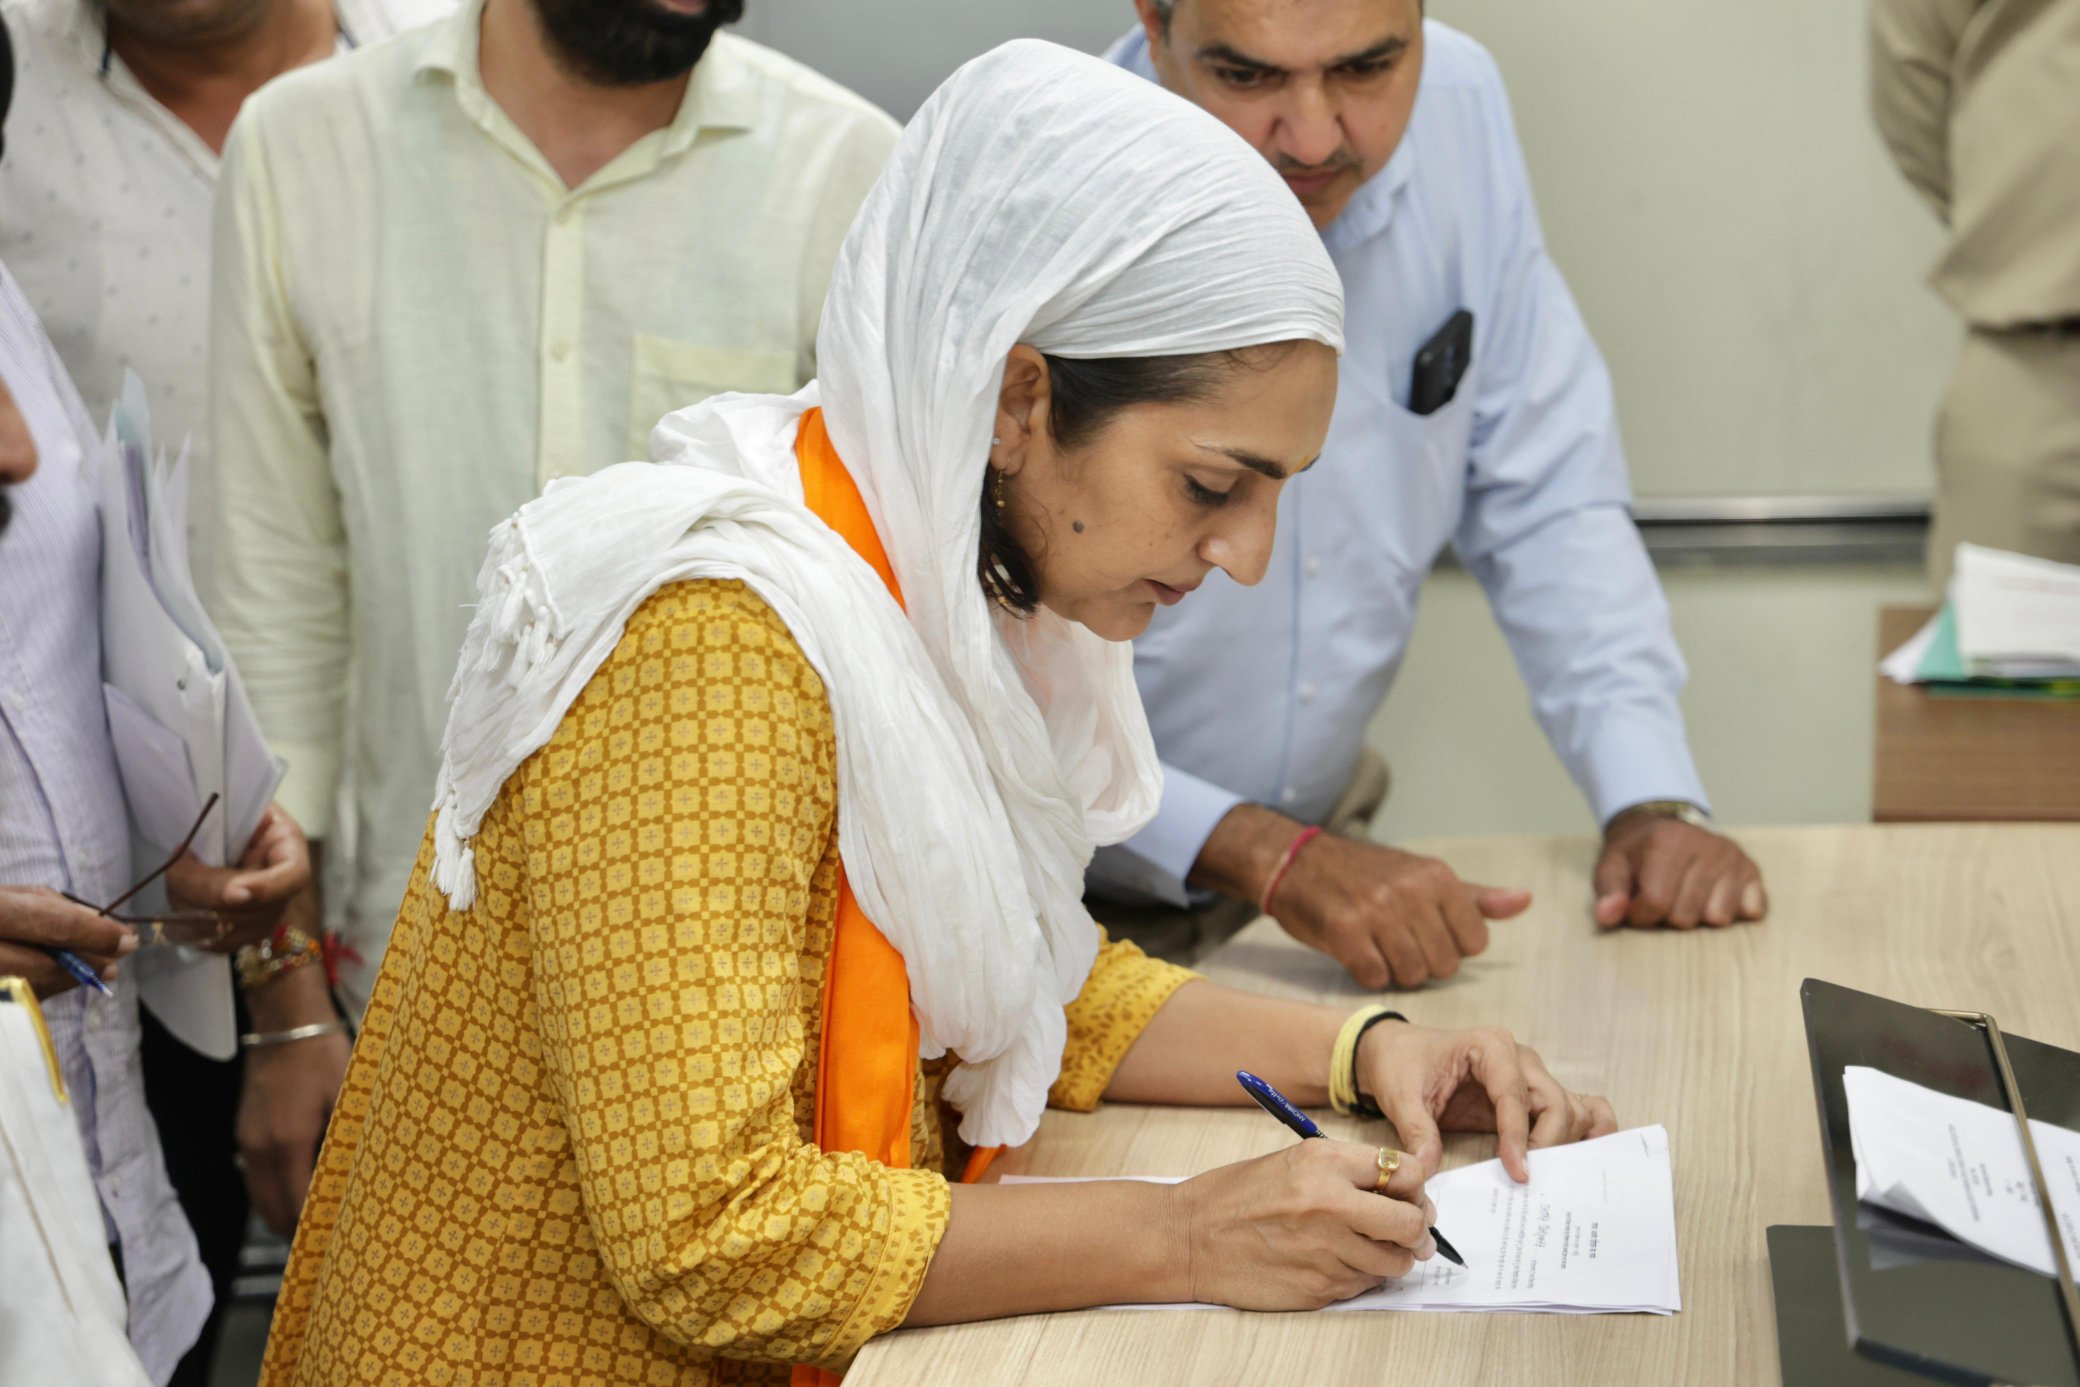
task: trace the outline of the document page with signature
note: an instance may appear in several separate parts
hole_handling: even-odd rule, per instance
[[[1440,1256],[1419,1264],[1411,1275],[1327,1309],[1332,1310],[1448,1310],[1571,1313],[1675,1313],[1681,1305],[1668,1132],[1658,1125],[1530,1153],[1531,1181],[1520,1186],[1493,1160],[1441,1173],[1424,1187],[1437,1209],[1436,1225],[1468,1263],[1461,1269]],[[1006,1183],[1024,1182],[1034,1177],[1006,1176]]]

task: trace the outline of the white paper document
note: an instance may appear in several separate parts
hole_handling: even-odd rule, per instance
[[[1563,1313],[1674,1313],[1681,1308],[1669,1141],[1659,1125],[1530,1153],[1531,1181],[1521,1186],[1494,1160],[1442,1173],[1424,1187],[1437,1209],[1436,1225],[1466,1260],[1464,1269],[1439,1256],[1417,1266],[1412,1275],[1333,1306],[1329,1310],[1444,1310]],[[1033,1178],[1006,1176],[1006,1184]],[[1216,1308],[1204,1306],[1135,1308]]]
[[[2080,567],[1963,543],[1957,547],[1955,592],[1960,653],[1972,666],[2017,677],[2058,677],[2080,673]]]
[[[2055,1274],[2052,1247],[2013,1114],[1990,1106],[1939,1092],[1866,1066],[1847,1066],[1843,1072],[1859,1201],[1932,1224],[1980,1251],[2049,1276]],[[2033,1119],[2030,1125],[2070,1263],[2080,1269],[2080,1134]]]
[[[236,861],[271,799],[285,768],[270,752],[222,640],[204,613],[190,574],[186,529],[186,448],[171,465],[153,449],[145,390],[135,375],[126,375],[123,395],[111,419],[97,478],[102,526],[102,621],[104,700],[111,741],[142,864],[172,851],[193,827],[212,793],[221,798],[191,846],[197,858],[214,866]],[[237,1051],[231,963],[224,955],[184,948],[142,949],[132,963],[144,1005],[182,1042],[213,1059],[230,1059]],[[151,910],[158,897],[148,894],[138,908]]]

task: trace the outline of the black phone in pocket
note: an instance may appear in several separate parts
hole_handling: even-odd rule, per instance
[[[1419,349],[1414,360],[1408,407],[1417,416],[1427,416],[1451,402],[1471,362],[1475,319],[1469,310],[1460,309]]]

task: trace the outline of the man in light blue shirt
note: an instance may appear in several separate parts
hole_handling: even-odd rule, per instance
[[[1592,911],[1600,926],[1721,925],[1761,917],[1767,905],[1758,869],[1712,826],[1677,704],[1685,674],[1657,579],[1629,513],[1630,494],[1607,369],[1545,247],[1502,81],[1490,56],[1467,36],[1423,18],[1419,0],[1316,0],[1301,14],[1275,0],[1135,0],[1142,24],[1107,56],[1216,114],[1275,164],[1315,221],[1345,280],[1348,340],[1336,416],[1321,462],[1288,485],[1271,572],[1247,590],[1217,573],[1191,602],[1163,610],[1136,647],[1136,670],[1167,776],[1162,809],[1148,829],[1095,861],[1089,881],[1095,897],[1197,907],[1212,893],[1267,906],[1291,934],[1339,959],[1363,985],[1413,985],[1450,974],[1487,944],[1487,920],[1522,912],[1529,894],[1465,883],[1441,863],[1347,835],[1303,836],[1340,802],[1364,754],[1363,731],[1388,690],[1412,630],[1420,584],[1446,543],[1485,589],[1529,688],[1541,726],[1605,827]],[[1449,323],[1471,314],[1470,346],[1455,363]]]

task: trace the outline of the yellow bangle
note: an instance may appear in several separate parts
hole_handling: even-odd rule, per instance
[[[1356,1050],[1363,1033],[1377,1021],[1385,1019],[1405,1019],[1401,1014],[1385,1006],[1376,1005],[1363,1008],[1352,1014],[1341,1027],[1332,1055],[1328,1087],[1332,1109],[1342,1115],[1376,1115],[1376,1111],[1359,1094],[1356,1078]]]

